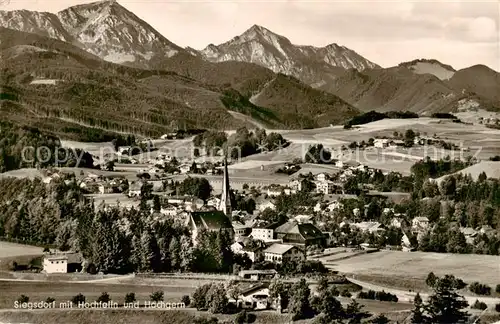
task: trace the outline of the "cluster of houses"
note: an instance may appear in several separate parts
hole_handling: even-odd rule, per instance
[[[498,125],[500,121],[500,119],[495,117],[485,117],[487,118],[482,117],[478,117],[477,119],[479,124],[492,125]]]
[[[376,148],[382,148],[380,149],[389,148],[393,148],[400,147],[405,145],[404,141],[400,139],[380,138],[376,138],[373,142],[373,146]],[[414,145],[430,145],[434,144],[440,141],[434,137],[426,136],[415,136],[413,142]]]
[[[319,246],[326,247],[328,236],[311,223],[299,223],[293,219],[287,222],[281,222],[269,224],[262,222],[255,222],[251,225],[244,225],[240,223],[235,224],[235,233],[240,234],[235,237],[236,242],[231,245],[231,249],[234,253],[247,255],[253,262],[266,261],[276,263],[281,263],[287,260],[293,260],[298,261],[305,260],[307,247],[312,246]],[[256,241],[263,243],[261,244],[250,244]]]

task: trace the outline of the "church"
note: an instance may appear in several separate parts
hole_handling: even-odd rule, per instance
[[[197,237],[200,231],[205,230],[216,232],[223,230],[229,231],[231,233],[231,237],[234,237],[234,232],[232,224],[232,210],[230,194],[229,174],[227,167],[227,159],[225,156],[224,161],[224,167],[222,189],[222,193],[218,210],[212,211],[207,211],[189,212],[187,220],[187,224],[191,230],[193,243],[196,245],[197,241]]]

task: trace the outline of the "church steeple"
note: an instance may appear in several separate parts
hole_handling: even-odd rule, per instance
[[[222,193],[219,208],[220,211],[223,211],[226,216],[230,219],[232,219],[232,208],[231,204],[230,191],[229,178],[227,166],[227,158],[225,155],[224,160],[223,182],[222,185]]]

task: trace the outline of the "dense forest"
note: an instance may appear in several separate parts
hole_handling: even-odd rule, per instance
[[[179,55],[170,59],[150,62],[157,70],[143,70],[106,62],[70,44],[36,35],[0,28],[2,39],[0,46],[3,62],[0,97],[3,117],[15,123],[37,127],[68,139],[85,141],[89,127],[105,131],[157,137],[178,129],[200,128],[211,129],[225,129],[243,126],[247,123],[234,117],[228,112],[233,111],[244,114],[271,128],[306,128],[342,122],[360,112],[334,95],[310,87],[295,79],[280,75],[257,65],[239,62],[210,63],[196,57]],[[257,102],[251,103],[250,98],[260,92]],[[317,119],[310,116],[322,116]]]
[[[232,271],[233,261],[229,246],[229,239],[224,232],[218,233],[200,232],[199,246],[193,247],[189,230],[185,227],[182,221],[151,216],[150,210],[145,203],[142,210],[134,210],[104,209],[84,203],[81,189],[77,186],[74,176],[69,176],[55,180],[48,185],[37,179],[33,180],[8,178],[0,180],[0,236],[39,245],[54,245],[63,250],[81,251],[89,262],[88,266],[93,265],[97,271],[120,273],[135,271],[171,271],[180,270],[189,271],[228,272]]]
[[[366,124],[368,123],[385,119],[400,119],[419,118],[418,114],[408,111],[404,112],[396,111],[391,111],[384,113],[374,111],[370,111],[363,114],[354,117],[344,124],[344,128],[348,129],[352,127],[352,126]]]
[[[93,168],[93,158],[90,154],[79,149],[70,149],[62,147],[59,139],[52,135],[48,135],[33,127],[15,125],[9,122],[0,121],[0,172],[4,172],[22,168],[43,168],[51,166],[58,167],[78,167]],[[123,144],[136,140],[130,136],[126,137],[119,135],[114,136],[110,135],[101,135],[109,139],[113,138],[114,142]]]
[[[266,151],[271,151],[289,146],[289,142],[284,139],[281,134],[272,132],[268,134],[262,129],[258,129],[254,132],[250,131],[245,127],[240,127],[235,133],[228,137],[225,132],[209,131],[198,135],[193,138],[193,142],[196,147],[204,147],[208,155],[213,155],[217,154],[219,150],[229,150],[228,155],[231,159],[236,159],[259,153]]]

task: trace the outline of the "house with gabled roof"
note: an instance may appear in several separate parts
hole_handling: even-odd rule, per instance
[[[275,243],[270,246],[264,250],[264,260],[275,263],[280,263],[292,260],[298,261],[305,260],[305,253],[301,249],[296,246],[292,245]]]
[[[259,283],[250,286],[243,289],[238,297],[237,305],[242,308],[245,309],[264,310],[268,308],[269,299],[270,295],[269,290],[269,284],[265,283]]]
[[[314,245],[325,246],[326,242],[326,238],[324,234],[317,227],[310,223],[303,223],[299,224],[295,222],[291,221],[278,227],[275,231],[278,239],[280,239],[285,243],[298,244],[306,246]]]
[[[246,236],[250,233],[251,229],[251,228],[244,223],[240,221],[233,221],[232,224],[235,234],[235,238]]]
[[[265,242],[267,242],[272,241],[276,239],[275,231],[279,226],[283,225],[283,222],[275,222],[277,223],[265,224],[267,223],[258,224],[252,228],[250,236],[254,238],[254,239],[261,240]]]

